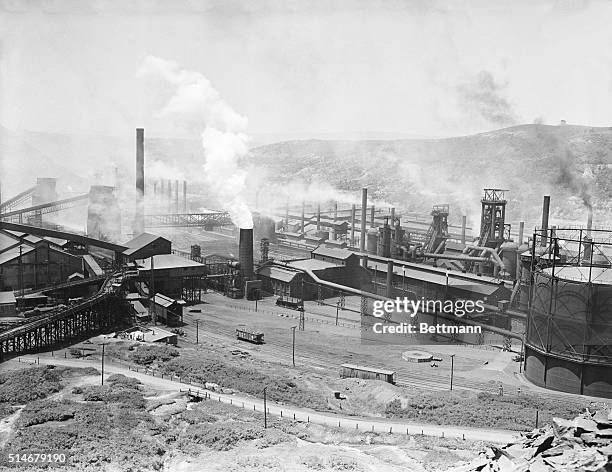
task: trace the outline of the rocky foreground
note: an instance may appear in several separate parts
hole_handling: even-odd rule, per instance
[[[551,425],[522,434],[520,440],[500,448],[494,447],[488,448],[468,464],[452,469],[452,472],[579,472],[612,472],[612,412],[606,414],[602,411],[593,414],[588,411],[572,420],[554,418]]]

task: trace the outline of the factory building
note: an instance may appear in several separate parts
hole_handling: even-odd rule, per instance
[[[172,250],[171,245],[171,241],[162,237],[148,233],[143,233],[124,244],[128,248],[123,253],[124,258],[129,261],[134,261],[138,259],[144,259],[156,255],[171,254]]]
[[[179,298],[183,298],[189,301],[199,301],[201,298],[201,292],[203,285],[203,279],[206,274],[206,269],[205,265],[173,254],[160,254],[153,256],[153,268],[154,278],[151,277],[151,257],[144,259],[139,259],[135,261],[138,267],[139,279],[149,284],[153,281],[155,293],[161,293],[169,297]]]
[[[344,248],[330,247],[323,245],[319,245],[311,254],[310,258],[332,263],[337,265],[355,268],[359,266],[359,256],[352,252]]]
[[[4,291],[35,288],[41,288],[49,285],[67,281],[68,277],[76,272],[82,271],[82,261],[80,257],[69,253],[47,240],[33,235],[14,231],[2,230],[0,234],[0,290]]]

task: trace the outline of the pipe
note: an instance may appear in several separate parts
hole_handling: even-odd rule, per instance
[[[486,262],[490,259],[485,257],[465,256],[457,255],[453,255],[434,253],[422,253],[423,257],[428,258],[439,259],[456,260],[460,261],[477,262]]]
[[[491,255],[490,260],[497,266],[502,270],[505,270],[505,266],[503,262],[495,250],[489,247],[475,246],[467,245],[464,251],[474,250],[481,251],[481,253],[487,253]]]
[[[467,220],[467,216],[465,215],[462,216],[461,233],[461,243],[464,244],[466,243],[466,232]]]
[[[550,196],[544,196],[543,199],[542,220],[541,229],[541,238],[540,245],[544,248],[547,244],[547,239],[549,217],[550,207]]]
[[[366,229],[367,209],[367,188],[363,188],[362,191],[361,226],[360,245],[360,252],[365,252]]]
[[[354,238],[355,234],[355,224],[356,208],[355,204],[352,204],[351,211],[351,223],[350,242],[350,246],[354,248],[355,240]]]

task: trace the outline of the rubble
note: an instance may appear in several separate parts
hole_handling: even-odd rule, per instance
[[[454,472],[612,472],[612,412],[599,411],[593,414],[589,410],[572,420],[553,418],[552,424],[521,435],[519,440],[500,448],[493,446],[480,453],[479,457],[466,464],[450,469]]]

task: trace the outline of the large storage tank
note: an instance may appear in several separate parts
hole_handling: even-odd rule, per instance
[[[554,268],[550,267],[535,273],[531,308],[529,312],[525,348],[525,376],[536,385],[566,392],[612,398],[612,268],[563,266]]]
[[[514,278],[516,273],[517,253],[519,247],[518,243],[510,241],[506,241],[500,246],[502,262],[504,263],[505,271],[510,277]]]

